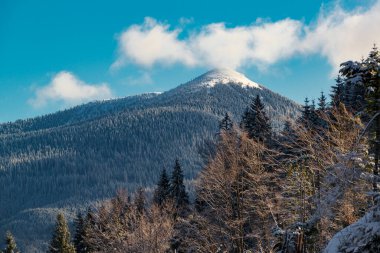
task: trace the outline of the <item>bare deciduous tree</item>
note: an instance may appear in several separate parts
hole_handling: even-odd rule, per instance
[[[270,214],[270,206],[273,198],[272,193],[277,184],[272,174],[273,153],[262,144],[248,138],[245,133],[239,134],[236,131],[221,133],[221,139],[215,156],[201,173],[197,182],[198,200],[204,204],[205,208],[200,214],[195,214],[187,225],[199,236],[190,239],[198,252],[213,252],[224,251],[241,253],[248,249],[257,249],[266,252],[271,248],[270,229],[275,224]]]
[[[117,196],[109,201],[104,202],[94,215],[94,220],[87,228],[85,241],[94,249],[94,252],[140,252],[157,253],[164,252],[170,248],[170,239],[172,238],[174,230],[174,222],[173,217],[174,209],[170,203],[160,207],[153,205],[142,212],[138,207],[129,203],[127,194],[121,190]]]

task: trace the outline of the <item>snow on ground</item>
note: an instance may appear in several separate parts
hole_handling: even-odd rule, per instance
[[[340,252],[349,253],[366,253],[379,252],[380,236],[380,206],[377,207],[365,214],[361,219],[340,231],[331,239],[323,253],[336,253]],[[375,240],[377,246],[375,246]]]

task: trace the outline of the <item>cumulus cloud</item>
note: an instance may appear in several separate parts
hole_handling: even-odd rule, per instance
[[[156,64],[170,65],[179,63],[191,67],[199,66],[236,68],[253,65],[259,67],[264,67],[295,56],[306,56],[314,54],[323,55],[334,68],[347,59],[359,59],[367,54],[373,44],[380,41],[380,0],[369,8],[346,11],[338,6],[329,11],[322,10],[317,21],[311,24],[306,24],[302,21],[288,18],[274,22],[260,20],[250,25],[232,27],[228,27],[223,23],[216,23],[205,25],[198,30],[185,34],[181,29],[171,29],[168,24],[161,23],[151,18],[146,18],[143,24],[131,26],[119,35],[119,55],[112,67],[119,68],[126,64],[134,64],[149,68]]]
[[[101,99],[106,99],[111,97],[112,95],[111,91],[107,84],[103,83],[98,85],[88,84],[78,79],[76,76],[69,72],[61,71],[52,78],[51,82],[47,85],[43,87],[35,89],[35,97],[27,101],[33,106],[37,108],[45,106],[50,102],[59,102],[63,103],[67,105],[73,105],[81,103],[92,100]]]
[[[121,57],[113,64],[112,68],[117,68],[123,65],[128,61],[130,61],[139,65],[150,66],[157,62],[166,64],[170,64],[179,62],[190,66],[196,63],[191,52],[188,48],[185,42],[178,40],[178,36],[181,30],[169,30],[169,25],[162,24],[151,18],[145,18],[145,21],[143,25],[133,25],[126,31],[122,33],[119,39],[119,49]]]
[[[198,64],[215,67],[227,67],[236,68],[246,64],[252,64],[256,65],[265,64],[271,64],[279,60],[289,56],[295,51],[290,46],[298,42],[298,37],[301,32],[302,23],[290,19],[287,19],[272,23],[257,24],[244,27],[227,28],[223,23],[209,25],[203,28],[200,33],[189,39],[189,47],[191,47]]]
[[[360,60],[361,57],[366,57],[370,49],[374,43],[380,43],[380,14],[380,1],[377,1],[373,6],[366,10],[359,9],[349,12],[345,11],[338,6],[332,11],[328,13],[321,13],[315,26],[305,28],[307,29],[306,35],[299,48],[301,52],[305,54],[316,53],[320,54],[328,59],[329,63],[336,69],[341,62],[351,59]]]

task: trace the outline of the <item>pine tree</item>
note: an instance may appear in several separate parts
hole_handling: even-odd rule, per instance
[[[140,212],[140,214],[144,213],[145,209],[145,204],[146,200],[145,193],[144,189],[141,187],[139,187],[136,192],[134,200],[134,204],[139,214]]]
[[[365,104],[364,97],[365,90],[363,82],[363,62],[351,61],[343,62],[339,71],[344,78],[343,101],[347,108],[348,108],[352,111],[356,112],[359,110],[363,110]]]
[[[154,203],[155,203],[160,206],[167,200],[168,200],[170,193],[170,182],[167,173],[165,169],[163,169],[161,173],[159,181],[157,185],[157,187],[154,193],[154,197],[153,199]]]
[[[379,191],[377,184],[377,178],[379,174],[380,146],[380,116],[376,116],[380,109],[380,54],[376,46],[374,46],[368,57],[360,62],[352,61],[348,61],[341,64],[340,72],[344,78],[345,86],[345,98],[344,102],[348,107],[355,112],[363,112],[365,108],[366,111],[373,120],[373,124],[370,130],[372,141],[372,148],[371,152],[373,152],[375,160],[373,172],[374,176],[373,189],[375,192]],[[362,115],[364,119],[367,115]]]
[[[379,190],[377,184],[377,178],[379,174],[380,146],[380,115],[378,115],[380,112],[380,53],[375,44],[367,59],[365,60],[361,69],[363,72],[362,74],[365,87],[367,91],[366,94],[366,101],[367,105],[366,109],[370,117],[374,118],[374,125],[371,129],[372,139],[372,147],[374,155],[374,162],[375,162],[373,171],[374,175],[373,190],[377,193]]]
[[[240,128],[245,130],[248,131],[248,129],[252,129],[253,127],[251,123],[252,123],[250,108],[250,106],[248,106],[245,110],[242,116],[242,118],[240,124]]]
[[[315,99],[314,101],[314,98],[311,102],[310,108],[311,114],[316,111]]]
[[[326,100],[326,96],[325,96],[323,91],[322,90],[321,95],[318,99],[318,104],[319,108],[318,109],[323,112],[326,110],[327,106]]]
[[[331,106],[336,107],[338,107],[339,103],[343,103],[344,99],[344,81],[340,75],[337,75],[339,76],[335,79],[336,83],[335,86],[332,86],[332,92],[330,96],[331,98]]]
[[[84,253],[88,252],[87,249],[85,241],[85,222],[83,217],[81,213],[79,212],[77,215],[76,219],[74,221],[75,233],[74,237],[73,242],[76,252],[77,253]]]
[[[173,200],[176,207],[178,208],[185,207],[189,204],[188,195],[185,188],[183,181],[184,175],[183,177],[183,172],[178,160],[179,159],[175,159],[175,164],[171,178],[170,189],[170,195]]]
[[[319,124],[319,118],[316,108],[315,104],[315,100],[312,100],[312,102],[310,108],[310,120],[311,124],[313,127],[317,127]]]
[[[73,244],[71,243],[70,234],[67,223],[63,214],[59,213],[57,216],[57,219],[54,233],[51,241],[49,247],[49,251],[47,252],[54,253],[75,253],[75,249]]]
[[[354,85],[353,85],[351,97],[350,109],[351,107],[354,112],[360,112],[364,110],[366,106],[365,96],[365,92],[366,93],[364,84],[362,82],[358,82]]]
[[[228,131],[232,130],[233,126],[233,123],[228,113],[225,113],[225,114],[224,118],[220,121],[219,126],[220,130],[223,131]]]
[[[302,114],[299,122],[309,129],[316,129],[324,125],[324,121],[320,118],[318,111],[316,108],[315,101],[313,100],[311,101],[311,105],[309,105],[309,100],[306,96],[305,101],[305,105],[304,103]]]
[[[311,106],[309,105],[309,101],[307,97],[306,97],[304,101],[304,103],[301,119],[303,123],[308,125],[310,123],[311,117]]]
[[[16,253],[20,252],[18,251],[16,243],[14,238],[12,234],[8,231],[6,234],[6,238],[5,243],[6,243],[6,247],[3,252],[4,253]]]
[[[251,102],[250,106],[246,109],[242,117],[241,127],[247,131],[249,138],[254,139],[261,141],[269,141],[272,136],[272,131],[270,122],[265,112],[264,106],[258,94],[255,99]]]

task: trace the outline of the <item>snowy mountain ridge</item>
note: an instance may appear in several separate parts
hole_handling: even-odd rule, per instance
[[[194,85],[200,87],[207,87],[211,88],[218,84],[238,84],[245,88],[247,87],[261,89],[260,85],[254,82],[249,79],[243,74],[228,68],[218,68],[210,71],[196,78],[188,83],[190,85]]]

